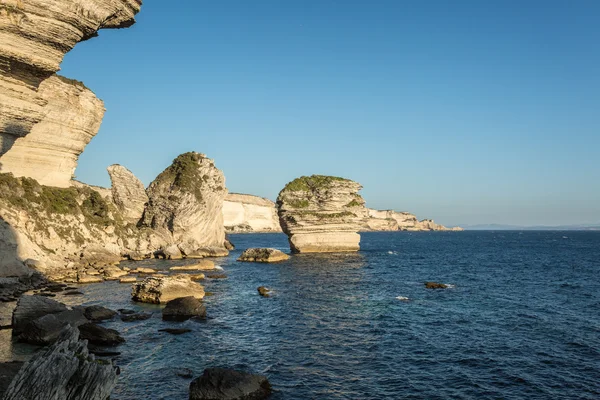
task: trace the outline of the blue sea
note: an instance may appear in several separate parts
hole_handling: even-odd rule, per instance
[[[266,375],[275,390],[272,399],[600,399],[600,232],[466,232],[379,232],[362,234],[361,251],[355,254],[295,255],[288,261],[275,264],[236,263],[236,258],[247,247],[274,247],[288,252],[287,238],[282,234],[242,234],[229,236],[237,248],[229,257],[216,259],[229,278],[203,281],[206,290],[213,294],[205,299],[209,319],[205,322],[162,322],[159,307],[130,302],[130,286],[113,282],[82,286],[86,297],[56,297],[71,304],[92,304],[157,312],[151,320],[129,323],[117,320],[104,324],[121,331],[127,342],[116,349],[123,354],[115,358],[122,371],[111,400],[156,399],[187,399],[190,379],[179,375],[199,376],[205,368],[215,366],[235,367]],[[174,337],[157,330],[169,326],[191,328],[193,332]],[[424,281],[435,281],[452,285],[444,290],[425,290]],[[258,296],[257,286],[267,286],[275,292],[271,299]],[[175,262],[149,261],[141,264],[166,269]],[[11,351],[22,351],[17,345]]]

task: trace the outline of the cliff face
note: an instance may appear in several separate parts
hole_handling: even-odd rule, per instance
[[[112,188],[111,192],[113,201],[126,220],[131,223],[136,224],[141,219],[146,205],[149,200],[143,184],[133,173],[123,166],[114,164],[107,168],[112,184]]]
[[[395,231],[399,230],[410,231],[462,231],[462,228],[446,228],[445,226],[437,224],[432,219],[424,219],[419,221],[415,215],[407,212],[398,212],[391,210],[380,210],[368,209],[368,216],[363,222],[362,231]]]
[[[267,199],[251,195],[230,193],[226,197],[223,206],[223,215],[225,228],[227,232],[281,232],[275,203]]]
[[[223,248],[225,237],[222,209],[227,190],[223,173],[215,167],[214,161],[199,153],[185,153],[176,158],[171,166],[161,173],[150,185],[147,190],[149,201],[144,213],[142,220],[143,225],[156,231],[164,237],[169,237],[171,242],[177,245],[184,255],[192,253],[202,247],[216,247]]]
[[[65,54],[80,41],[96,36],[98,30],[106,28],[120,28],[129,26],[135,22],[134,17],[140,9],[141,1],[137,0],[3,0],[0,6],[0,172],[11,172],[18,176],[31,176],[43,184],[68,187],[78,157],[85,146],[97,132],[104,112],[103,103],[81,84],[54,76]],[[34,130],[39,123],[43,125]]]
[[[287,184],[285,188],[280,192],[277,200],[278,212],[282,229],[288,236],[291,250],[298,253],[309,252],[322,252],[355,251],[359,250],[360,235],[357,233],[367,215],[364,199],[357,192],[362,188],[360,184],[343,178],[317,175],[309,177],[301,177]]]

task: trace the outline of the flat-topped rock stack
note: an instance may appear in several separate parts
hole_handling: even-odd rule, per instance
[[[300,177],[287,184],[284,189],[280,192],[277,200],[278,214],[283,231],[287,234],[292,252],[298,253],[321,252],[342,252],[359,250],[360,237],[358,233],[367,214],[364,200],[357,192],[363,187],[358,183],[344,178],[319,175],[314,175],[309,177]]]

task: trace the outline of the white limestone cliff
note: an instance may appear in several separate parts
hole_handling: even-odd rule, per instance
[[[223,216],[226,232],[281,232],[275,203],[268,199],[246,194],[229,193],[225,198],[223,206]]]

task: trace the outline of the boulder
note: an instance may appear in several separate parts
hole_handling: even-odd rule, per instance
[[[162,312],[162,316],[163,320],[178,321],[184,321],[193,318],[206,318],[206,309],[202,302],[193,296],[188,296],[186,297],[178,298],[168,301]]]
[[[270,297],[271,295],[271,290],[263,286],[261,286],[257,288],[258,294],[264,297]]]
[[[365,207],[365,201],[357,192],[362,188],[360,184],[347,179],[329,176],[314,175],[309,177],[298,178],[287,184],[279,194],[277,201],[278,213],[283,232],[288,236],[291,250],[295,253],[322,252],[335,252],[358,251],[360,239],[359,231],[368,213]]]
[[[103,275],[105,280],[117,280],[122,277],[128,275],[128,272],[121,269],[121,268],[114,266],[108,266],[103,269]]]
[[[88,340],[89,343],[100,346],[115,346],[124,342],[126,342],[124,338],[120,336],[119,332],[113,329],[108,329],[93,323],[87,323],[78,327],[80,334],[80,339],[84,340]]]
[[[76,327],[88,322],[81,310],[68,310],[55,314],[48,314],[38,318],[28,324],[26,330],[19,335],[18,340],[24,342],[36,345],[40,345],[44,346],[52,344],[57,340],[67,324]]]
[[[226,237],[224,244],[225,249],[229,251],[235,250],[235,247],[233,243],[227,238]]]
[[[96,360],[94,356],[89,354],[86,342],[79,340],[79,334],[77,329],[67,326],[56,343],[44,350],[34,354],[31,359],[21,367],[6,391],[2,400],[105,400],[110,397],[111,392],[117,381],[117,371],[110,361]]]
[[[124,219],[131,223],[137,224],[143,214],[148,198],[143,183],[129,170],[121,165],[115,164],[107,168],[112,184],[112,195],[113,201],[123,215]]]
[[[150,184],[147,190],[149,200],[141,221],[142,225],[153,229],[163,236],[172,238],[172,243],[180,245],[181,252],[186,256],[190,256],[187,249],[195,250],[202,247],[211,246],[222,248],[225,238],[222,210],[224,198],[227,192],[223,173],[215,167],[214,162],[203,154],[192,152],[182,154]]]
[[[136,283],[132,285],[132,299],[135,301],[150,303],[166,303],[171,300],[182,297],[192,296],[201,300],[204,296],[204,290],[202,286],[192,281],[188,275],[180,274],[171,276],[161,276],[147,277],[144,281]]]
[[[199,261],[192,264],[181,266],[176,266],[169,268],[172,271],[188,271],[209,270],[213,270],[215,269],[215,265],[213,261],[207,260],[199,260]]]
[[[210,368],[204,370],[203,375],[191,382],[189,400],[258,400],[265,399],[271,394],[272,389],[270,384],[265,376],[230,369],[220,368]]]
[[[165,248],[159,250],[154,253],[154,256],[157,258],[172,260],[179,260],[183,258],[182,252],[181,252],[177,246],[178,245],[172,245]]]
[[[191,280],[196,281],[204,280],[205,278],[205,274],[201,274],[203,273],[199,274],[190,274],[189,276]]]
[[[154,274],[157,272],[156,270],[152,268],[143,267],[139,267],[134,270],[129,271],[129,273],[148,274]]]
[[[17,336],[23,332],[27,327],[29,323],[47,314],[56,314],[67,311],[67,307],[63,304],[54,300],[45,297],[37,296],[30,296],[27,295],[20,297],[14,310],[12,316],[13,335]]]
[[[123,322],[132,322],[146,320],[152,317],[153,314],[149,312],[150,313],[146,313],[140,312],[141,313],[125,314],[121,315],[120,317]]]
[[[288,255],[278,250],[270,248],[249,248],[243,252],[237,261],[250,262],[272,263],[287,260],[290,258]]]
[[[124,277],[119,279],[119,282],[122,283],[132,283],[137,282],[137,278],[134,276],[127,276],[129,277]]]
[[[101,276],[97,275],[82,274],[78,274],[77,281],[78,283],[83,284],[96,283],[100,283],[104,281],[104,280]]]
[[[424,284],[426,289],[444,289],[448,288],[448,285],[441,283],[433,282],[429,281],[431,282],[425,282]]]
[[[84,314],[87,319],[93,322],[98,322],[111,319],[117,314],[117,312],[102,306],[95,305],[89,306],[84,308]]]

